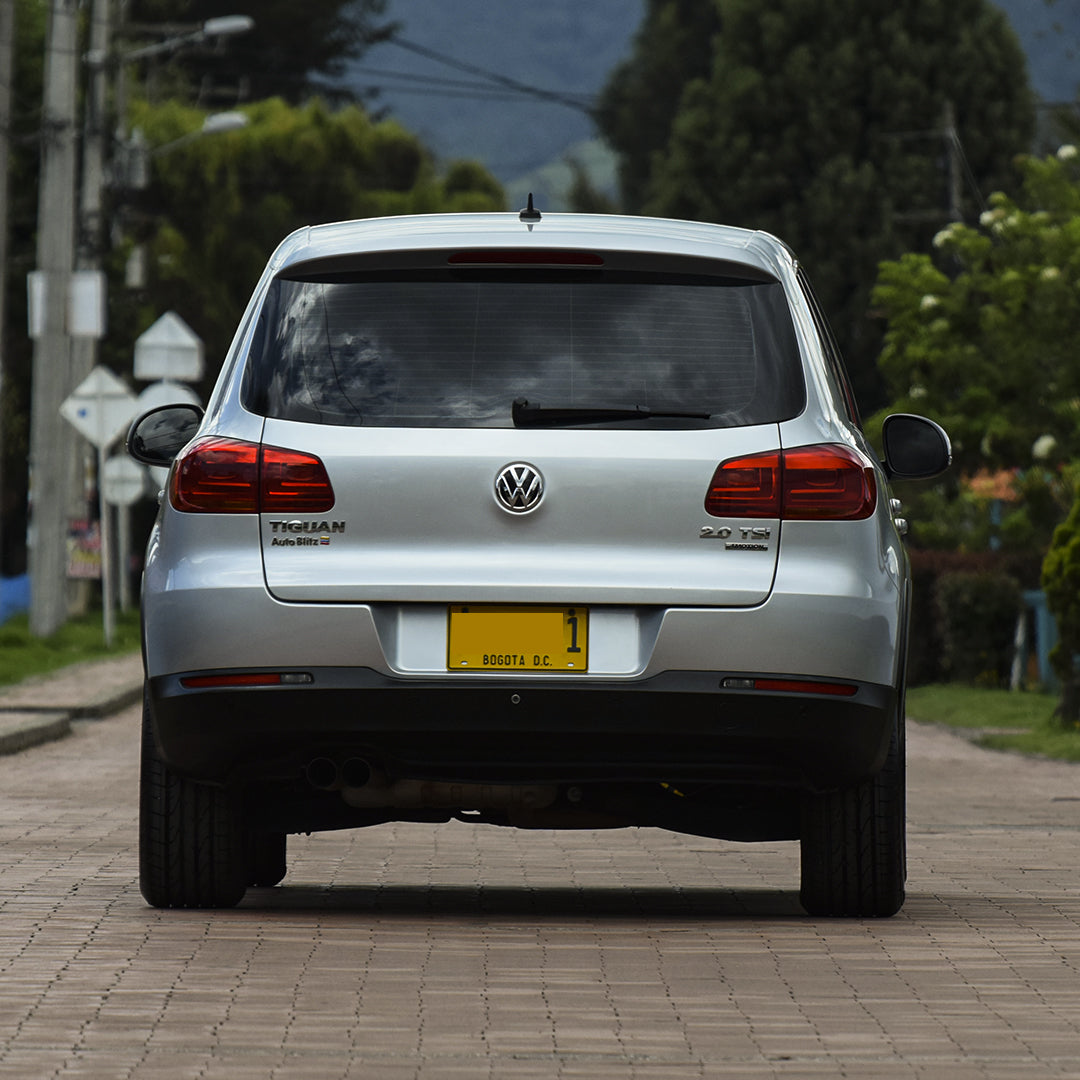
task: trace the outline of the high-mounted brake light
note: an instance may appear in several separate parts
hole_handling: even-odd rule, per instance
[[[859,520],[871,516],[876,503],[876,484],[873,471],[853,449],[839,444],[823,444],[730,459],[717,467],[705,498],[705,511],[715,517],[775,518],[785,520]]]
[[[170,503],[178,510],[190,513],[321,513],[333,508],[335,496],[323,463],[311,454],[218,437],[207,437],[194,442],[175,464],[170,485]]]
[[[566,266],[604,266],[604,259],[599,255],[591,252],[543,249],[499,249],[460,251],[447,258],[450,265],[524,265],[561,267]]]

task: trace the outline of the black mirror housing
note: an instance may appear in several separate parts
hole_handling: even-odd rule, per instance
[[[947,434],[938,424],[926,418],[910,414],[892,414],[883,421],[882,434],[886,470],[890,479],[905,480],[930,479],[941,474],[951,465],[952,457],[951,444]]]
[[[204,413],[200,407],[192,404],[181,403],[157,407],[135,419],[129,429],[126,441],[126,452],[136,461],[142,464],[157,467],[169,467],[179,452],[193,437],[200,426]]]

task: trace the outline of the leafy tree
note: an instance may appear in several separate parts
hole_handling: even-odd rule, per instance
[[[165,148],[153,158],[153,182],[132,215],[134,238],[145,241],[150,275],[145,288],[134,293],[117,286],[111,290],[110,323],[111,361],[118,371],[130,363],[130,343],[156,317],[170,308],[180,314],[204,339],[210,368],[222,359],[252,289],[275,245],[294,228],[320,222],[396,214],[503,209],[502,188],[480,165],[468,162],[453,163],[442,176],[437,175],[430,157],[418,139],[391,122],[375,122],[357,106],[332,111],[317,99],[298,109],[276,98],[248,107],[249,125],[241,130],[185,141],[185,136],[198,131],[205,113],[172,101],[162,107],[137,106],[135,118],[150,144]],[[118,278],[126,251],[117,252],[113,273]]]
[[[29,392],[32,344],[27,335],[27,273],[34,269],[43,63],[47,7],[38,0],[16,0],[11,119],[9,130],[8,220],[4,225],[9,229],[6,283],[5,322],[0,349],[2,353],[3,383],[0,402],[3,418],[0,451],[0,513],[2,520],[0,574],[13,575],[25,571],[25,493],[29,439]]]
[[[923,245],[948,217],[949,188],[942,162],[957,151],[957,143],[944,144],[946,105],[951,102],[967,165],[981,190],[1005,186],[1014,154],[1029,148],[1034,114],[1022,50],[1002,14],[987,0],[781,0],[714,0],[696,5],[650,0],[645,23],[650,32],[639,37],[631,64],[641,68],[640,81],[623,68],[610,86],[598,119],[624,161],[624,194],[631,210],[764,228],[779,234],[805,259],[851,365],[861,396],[880,399],[873,368],[880,336],[867,316],[868,296],[878,261]],[[661,82],[657,117],[646,112],[640,99],[654,65],[673,83]],[[689,25],[695,44],[679,67],[678,35]],[[709,9],[719,29],[711,33],[706,14],[686,15],[695,6]],[[636,130],[630,119],[635,110],[643,121]]]
[[[997,192],[977,227],[953,224],[940,231],[932,242],[938,258],[914,253],[882,265],[872,301],[888,323],[880,364],[897,409],[927,411],[950,431],[959,472],[971,474],[982,468],[1055,467],[1080,455],[1080,206],[1080,158],[1075,147],[1065,146],[1054,157],[1021,159],[1022,185],[1015,199]]]
[[[667,146],[687,83],[708,75],[713,51],[713,37],[720,31],[720,12],[712,0],[648,0],[643,21],[636,35],[631,56],[614,69],[598,101],[596,115],[597,125],[620,155],[619,176],[622,198],[628,210],[638,211],[647,201],[649,184],[660,154]]]
[[[1059,639],[1051,654],[1051,661],[1062,687],[1057,715],[1063,726],[1073,729],[1080,727],[1080,585],[1080,488],[1077,488],[1078,497],[1065,521],[1057,529],[1043,565],[1043,584],[1049,608],[1056,620]]]
[[[211,18],[236,14],[250,14],[256,23],[251,31],[212,45],[178,54],[170,68],[182,71],[187,81],[205,103],[222,96],[255,99],[277,96],[298,104],[314,93],[337,100],[353,98],[353,92],[333,82],[344,74],[349,61],[361,55],[369,45],[386,38],[395,28],[378,20],[386,8],[386,0],[223,0],[129,0],[128,21],[132,31],[155,27],[173,29],[198,25]]]

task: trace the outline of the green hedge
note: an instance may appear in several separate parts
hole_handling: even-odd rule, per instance
[[[991,685],[1007,685],[1011,663],[1016,621],[1022,607],[1021,586],[1033,577],[1032,558],[995,552],[972,553],[913,550],[911,556],[913,590],[908,669],[909,684],[917,685],[955,680]]]

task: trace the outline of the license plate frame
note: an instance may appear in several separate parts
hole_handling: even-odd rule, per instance
[[[449,605],[447,619],[447,666],[449,671],[490,673],[565,674],[585,673],[588,669],[588,608],[580,605],[556,606],[535,606],[480,604]]]

